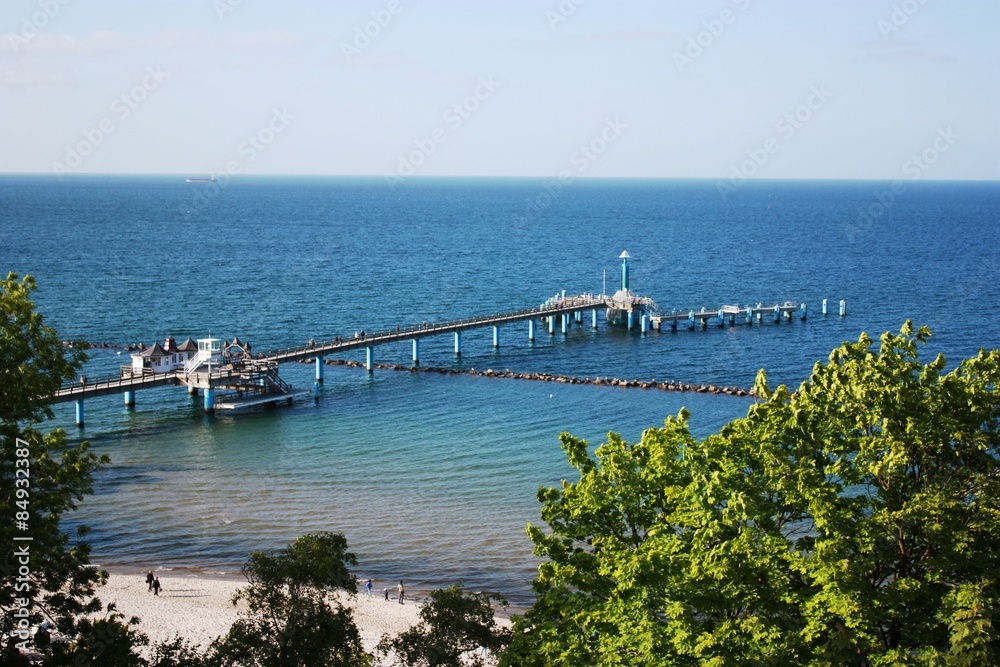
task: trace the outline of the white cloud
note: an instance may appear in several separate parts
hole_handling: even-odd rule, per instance
[[[135,52],[155,52],[159,53],[187,49],[224,50],[252,48],[284,48],[301,46],[304,40],[295,33],[283,31],[226,32],[214,33],[202,30],[168,31],[142,36],[103,31],[76,36],[55,33],[43,32],[24,42],[16,33],[10,33],[0,40],[0,53],[13,52],[15,42],[21,40],[16,50],[20,53],[41,55],[52,54],[64,54],[85,56]]]

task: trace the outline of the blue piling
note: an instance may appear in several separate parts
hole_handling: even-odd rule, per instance
[[[634,313],[630,310],[627,315],[627,329],[631,331],[634,327]],[[623,278],[624,281],[628,278]]]
[[[597,330],[598,328],[598,314],[596,309],[594,309],[590,312],[592,312],[592,329]]]
[[[839,306],[839,315],[844,318],[847,314],[847,309],[846,300],[841,300]]]
[[[412,360],[413,366],[419,366],[419,339],[412,339]]]
[[[456,357],[461,355],[461,331],[456,331],[454,335],[455,336],[454,347],[454,351]]]
[[[495,325],[493,327],[493,345],[494,349],[499,348],[499,326]]]
[[[208,414],[214,414],[215,410],[215,390],[211,387],[207,387],[204,392],[204,412]]]
[[[774,310],[775,316],[775,321],[776,323],[780,322],[780,316],[781,312],[780,309],[780,305],[776,305]]]
[[[528,338],[529,342],[533,342],[535,340],[534,329],[534,320],[529,318],[528,323]]]
[[[124,391],[124,405],[127,407],[135,407],[135,392],[131,390]]]
[[[76,407],[76,425],[79,427],[83,427],[85,422],[84,402],[81,398],[75,401]]]
[[[555,317],[551,315],[547,317],[548,323],[548,332],[550,336],[555,335]]]
[[[561,318],[561,331],[562,335],[566,335],[567,333],[569,317],[569,313],[564,313]]]
[[[807,305],[804,303],[800,305],[800,316],[801,320],[805,321],[807,318]]]
[[[373,346],[366,346],[366,369],[369,374],[373,373]]]
[[[324,359],[321,357],[315,357],[315,383],[322,383],[324,380]]]
[[[828,301],[825,297],[822,301],[821,306],[821,314],[825,317],[828,313]]]
[[[645,313],[640,316],[640,329],[643,334],[647,333],[648,321],[648,317]]]

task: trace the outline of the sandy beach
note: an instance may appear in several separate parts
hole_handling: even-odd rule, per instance
[[[217,578],[188,575],[173,575],[169,572],[157,572],[162,588],[158,596],[148,591],[144,574],[112,572],[107,584],[98,593],[104,604],[113,603],[127,617],[136,616],[141,619],[140,629],[150,638],[151,643],[171,639],[176,635],[204,647],[217,637],[226,633],[240,611],[230,603],[232,594],[247,583],[241,578]],[[387,582],[376,582],[376,596],[367,597],[361,579],[358,584],[361,592],[353,598],[343,595],[341,600],[354,611],[354,619],[360,631],[365,649],[371,652],[384,633],[395,635],[419,623],[420,599],[406,599],[401,606],[394,597],[395,588]],[[390,600],[386,601],[382,594],[382,586],[390,587]]]

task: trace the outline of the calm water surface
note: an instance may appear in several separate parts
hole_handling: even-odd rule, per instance
[[[643,335],[605,328],[527,340],[526,324],[504,327],[495,352],[490,329],[463,334],[463,357],[455,359],[450,335],[422,342],[421,363],[436,366],[683,381],[689,383],[748,386],[762,366],[774,382],[798,384],[833,347],[866,331],[897,330],[906,317],[933,328],[928,355],[942,350],[953,361],[1000,345],[1000,185],[987,183],[913,183],[880,218],[859,219],[888,182],[751,182],[724,202],[709,181],[579,181],[526,219],[526,205],[543,191],[538,180],[413,180],[390,191],[380,179],[242,179],[217,190],[176,177],[0,177],[0,269],[35,274],[41,287],[35,302],[63,337],[123,343],[212,335],[250,339],[257,351],[336,335],[537,305],[556,292],[600,291],[605,269],[610,290],[618,287],[617,255],[626,248],[633,257],[632,286],[667,309],[792,300],[809,304],[808,322]],[[86,430],[75,429],[71,404],[58,406],[56,424],[113,459],[72,521],[91,525],[95,560],[111,565],[236,572],[250,550],[277,547],[310,530],[343,531],[360,560],[359,573],[384,581],[406,578],[417,589],[464,583],[503,592],[515,603],[527,603],[536,566],[523,526],[538,519],[537,489],[572,475],[559,448],[557,435],[564,430],[598,443],[613,429],[632,439],[686,405],[696,434],[704,436],[747,410],[747,399],[481,378],[329,367],[322,397],[289,408],[207,417],[198,402],[176,387],[139,392],[136,410],[125,409],[119,396],[88,401]],[[87,373],[113,372],[128,354],[95,349]],[[409,364],[410,344],[376,348],[376,362]],[[312,366],[287,365],[281,375],[298,386],[311,386]],[[848,300],[849,317],[819,316],[821,299]]]

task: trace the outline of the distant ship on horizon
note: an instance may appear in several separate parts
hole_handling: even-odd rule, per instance
[[[213,177],[209,178],[187,178],[186,181],[188,183],[213,183],[217,180]]]

